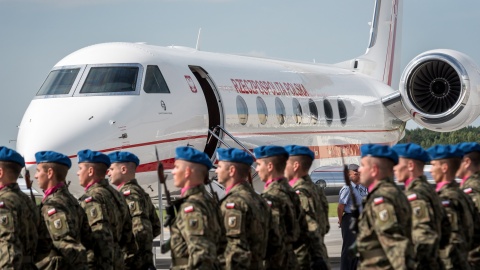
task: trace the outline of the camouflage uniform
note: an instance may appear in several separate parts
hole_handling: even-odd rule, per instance
[[[221,269],[217,257],[219,255],[219,246],[222,236],[222,232],[219,209],[211,197],[207,192],[204,185],[189,188],[184,194],[178,213],[171,226],[171,236],[170,241],[172,261],[172,270],[185,269]]]
[[[123,195],[127,203],[130,213],[132,221],[132,228],[134,237],[138,250],[135,256],[135,259],[128,263],[133,269],[136,264],[136,266],[145,268],[149,266],[153,266],[153,255],[152,251],[153,247],[153,239],[159,235],[161,231],[161,224],[156,210],[149,196],[138,183],[136,179],[132,179],[124,184],[119,190]]]
[[[35,255],[38,239],[37,226],[39,219],[38,210],[30,198],[21,191],[17,183],[13,183],[3,187],[0,191],[0,269],[37,269],[33,263],[33,256]]]
[[[414,260],[413,247],[411,241],[411,228],[412,224],[411,219],[412,214],[410,206],[406,197],[391,179],[379,180],[379,182],[364,200],[364,209],[359,218],[358,230],[356,246],[361,259],[357,269],[414,269]]]
[[[316,185],[313,185],[315,189],[315,191],[318,195],[321,201],[320,206],[319,215],[321,219],[320,226],[321,224],[320,230],[321,228],[322,242],[323,244],[324,242],[324,237],[330,230],[330,224],[328,215],[329,213],[329,204],[324,191],[323,189]],[[310,176],[306,176],[304,180],[311,180]],[[322,246],[326,249],[325,245]]]
[[[417,269],[443,269],[443,264],[438,256],[439,250],[439,246],[443,247],[448,243],[451,231],[450,223],[444,209],[442,208],[440,200],[434,189],[430,185],[423,175],[410,182],[406,189],[405,193],[410,203],[412,211],[412,240],[416,256],[417,263]]]
[[[87,249],[91,248],[92,239],[91,230],[88,224],[88,221],[84,211],[80,206],[78,202],[68,190],[66,186],[62,186],[44,199],[40,206],[41,212],[41,218],[45,223],[52,241],[53,247],[49,255],[36,262],[36,266],[40,269],[88,269],[87,260]]]
[[[92,251],[88,253],[88,262],[96,269],[125,269],[124,257],[122,249],[127,241],[132,245],[131,223],[125,226],[126,221],[131,221],[125,216],[128,215],[126,205],[121,195],[111,187],[106,179],[102,179],[88,188],[85,194],[79,198],[80,203],[87,215],[92,232],[95,245]],[[119,246],[122,241],[123,247]]]
[[[445,185],[438,191],[439,196],[445,209],[450,222],[452,231],[448,245],[443,249],[440,250],[440,257],[444,264],[446,269],[470,269],[467,260],[467,252],[471,249],[474,232],[474,215],[476,215],[471,204],[471,200],[459,189],[459,184],[455,181],[452,182]]]
[[[270,209],[264,199],[258,196],[248,182],[241,182],[232,188],[226,196],[222,199],[221,208],[224,226],[226,229],[226,235],[228,242],[224,255],[226,263],[226,269],[264,269],[263,262],[266,252],[270,222]]]
[[[293,245],[298,239],[300,235],[300,222],[305,223],[304,213],[300,205],[299,199],[294,190],[289,185],[285,178],[270,183],[260,196],[265,198],[271,207],[272,215],[272,221],[271,225],[276,231],[277,229],[281,242],[284,244],[276,250],[267,250],[266,269],[297,269],[298,265],[296,257],[294,252]]]
[[[478,172],[473,174],[462,184],[461,188],[463,189],[464,193],[469,195],[473,202],[476,208],[477,218],[480,213],[480,172]],[[476,224],[475,233],[473,244],[475,242],[473,250],[470,251],[468,255],[468,261],[473,265],[475,269],[480,269],[480,246],[478,246],[480,242],[478,239],[479,238],[478,231],[479,226],[478,222],[474,222],[475,226]]]

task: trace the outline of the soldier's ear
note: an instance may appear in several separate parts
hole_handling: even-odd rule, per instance
[[[228,169],[229,173],[230,178],[231,177],[235,174],[236,170],[236,167],[232,165],[230,165]]]
[[[47,177],[48,179],[52,179],[54,175],[54,173],[52,168],[48,168],[47,171]]]
[[[127,167],[124,165],[123,164],[120,168],[120,170],[122,174],[126,174],[127,172]]]

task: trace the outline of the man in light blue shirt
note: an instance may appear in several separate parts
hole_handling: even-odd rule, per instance
[[[350,188],[345,184],[339,192],[339,202],[337,210],[339,227],[341,227],[343,241],[341,255],[341,261],[340,270],[355,269],[357,268],[358,258],[349,258],[348,253],[348,249],[355,241],[355,236],[350,229],[351,218],[353,218],[352,211],[353,202],[350,193]],[[359,166],[355,164],[350,164],[348,167],[351,183],[356,201],[356,204],[359,208],[360,213],[362,210],[362,200],[368,193],[367,188],[359,184],[359,174],[358,170]]]

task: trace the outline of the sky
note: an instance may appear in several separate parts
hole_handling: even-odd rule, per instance
[[[359,56],[365,52],[369,36],[369,24],[372,17],[374,0],[175,0],[0,0],[0,145],[15,147],[18,126],[25,110],[53,66],[65,56],[83,47],[104,42],[143,42],[162,46],[177,45],[195,47],[198,30],[202,28],[200,49],[204,51],[241,54],[320,63],[336,63]],[[447,48],[464,52],[480,64],[480,33],[480,0],[405,0],[401,65],[402,69],[417,55],[430,49]],[[412,128],[417,126],[409,123],[408,127]],[[477,118],[475,125],[480,124]]]

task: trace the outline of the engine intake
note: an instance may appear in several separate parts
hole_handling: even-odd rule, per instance
[[[479,101],[479,89],[480,77],[478,69],[472,60],[467,56],[459,52],[448,50],[436,50],[423,53],[413,59],[407,66],[400,79],[400,93],[402,97],[402,104],[409,113],[411,118],[420,125],[432,130],[439,131],[451,131],[467,126],[477,118],[480,112]]]

